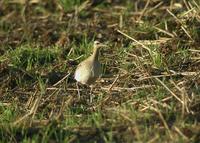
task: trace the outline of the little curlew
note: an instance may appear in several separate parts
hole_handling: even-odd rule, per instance
[[[90,85],[94,84],[95,81],[100,77],[101,73],[101,65],[98,59],[99,55],[99,51],[101,47],[106,47],[106,45],[99,43],[101,42],[95,41],[94,42],[93,52],[91,56],[90,56],[79,64],[76,69],[75,74],[75,78],[77,82],[77,89],[78,87],[78,83],[84,84],[86,85]],[[78,94],[80,98],[80,96],[79,89],[78,90]]]

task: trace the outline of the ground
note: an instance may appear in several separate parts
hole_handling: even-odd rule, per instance
[[[88,142],[147,142],[151,143],[158,142],[200,142],[200,34],[200,2],[196,0],[187,1],[183,0],[139,0],[135,1],[129,0],[57,0],[29,0],[1,0],[0,5],[0,136],[1,142]],[[102,66],[102,76],[94,85],[92,93],[94,101],[90,102],[90,87],[80,84],[80,100],[77,93],[76,82],[73,77],[77,65],[91,54],[93,43],[96,39],[109,46],[101,49],[100,58]]]

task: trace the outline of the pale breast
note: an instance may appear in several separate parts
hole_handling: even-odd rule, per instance
[[[83,62],[79,65],[78,66],[75,72],[75,79],[79,82],[83,84],[91,84],[96,81],[96,79],[100,76],[101,72],[101,66],[99,62],[98,61],[94,62],[89,61],[85,61]]]

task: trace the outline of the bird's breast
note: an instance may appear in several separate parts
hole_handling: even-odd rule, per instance
[[[88,64],[84,64],[78,67],[76,71],[75,72],[75,79],[79,82],[83,84],[91,84],[96,81],[96,79],[100,76],[101,72],[101,66],[99,62],[97,61],[98,62]]]

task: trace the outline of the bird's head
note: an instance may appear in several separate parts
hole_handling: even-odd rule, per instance
[[[98,41],[94,41],[94,49],[98,49],[102,47],[107,47],[107,45],[103,44]]]

